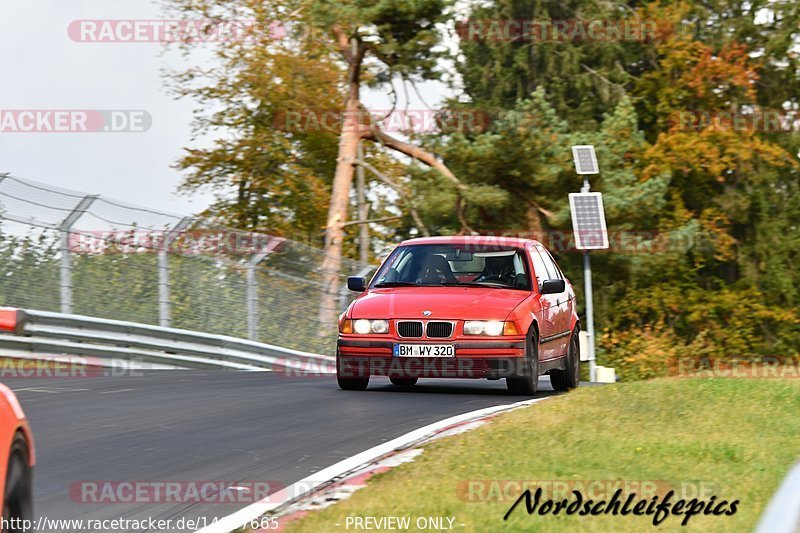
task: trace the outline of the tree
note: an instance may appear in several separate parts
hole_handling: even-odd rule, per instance
[[[793,48],[798,38],[796,5],[785,2],[740,5],[726,2],[641,2],[621,10],[619,5],[582,2],[554,4],[509,0],[497,0],[474,7],[469,18],[483,20],[536,17],[563,19],[594,17],[656,21],[655,39],[626,42],[536,42],[471,38],[460,43],[464,92],[454,104],[500,108],[491,132],[430,140],[467,185],[490,183],[508,195],[500,207],[482,212],[473,205],[466,215],[474,227],[494,229],[568,230],[567,194],[579,188],[568,157],[570,144],[596,144],[603,174],[592,180],[593,189],[603,191],[610,231],[643,230],[654,235],[631,249],[615,249],[592,260],[599,291],[595,310],[599,325],[608,327],[599,352],[632,377],[666,372],[671,357],[777,355],[798,353],[798,276],[792,260],[800,251],[800,241],[796,238],[800,215],[792,196],[800,185],[797,131],[741,127],[725,117],[756,117],[769,110],[798,109],[800,78]],[[580,255],[555,247],[559,262],[580,286]]]
[[[234,221],[240,216],[239,225],[283,221],[290,225],[317,218],[297,216],[308,198],[328,205],[325,229],[324,259],[321,266],[325,284],[319,311],[320,334],[328,334],[335,323],[346,224],[358,144],[362,139],[416,160],[438,171],[456,191],[456,212],[463,229],[468,228],[463,216],[465,187],[446,165],[427,150],[383,132],[360,100],[362,84],[389,87],[397,80],[410,83],[439,77],[437,62],[444,54],[437,25],[445,20],[450,0],[423,0],[411,3],[388,0],[313,1],[309,0],[270,1],[240,0],[223,4],[209,0],[172,0],[172,7],[184,18],[202,17],[213,21],[248,16],[266,26],[277,21],[286,34],[276,40],[269,31],[252,40],[221,44],[215,53],[223,68],[210,74],[195,68],[174,77],[180,95],[193,96],[222,108],[209,119],[199,119],[199,129],[206,133],[220,126],[235,133],[237,142],[219,141],[213,150],[191,150],[178,166],[193,171],[183,188],[191,190],[207,184],[220,185],[224,191],[232,180],[237,187],[237,200],[216,205],[214,211]],[[301,108],[307,110],[338,110],[342,117],[336,154],[331,154],[330,138],[320,139],[311,134],[270,130],[268,121],[278,112]],[[199,87],[191,84],[203,75],[212,81]],[[330,198],[320,192],[330,183]],[[343,94],[344,104],[331,101]]]
[[[253,0],[223,3],[212,1],[176,0],[169,3],[170,15],[194,23],[202,20],[209,35],[225,24],[239,29],[238,37],[215,43],[213,50],[213,66],[199,65],[171,74],[169,82],[177,97],[192,97],[198,104],[194,125],[195,137],[212,138],[211,147],[188,148],[176,166],[187,173],[180,190],[188,195],[204,188],[214,191],[218,199],[204,214],[234,228],[296,237],[302,240],[315,239],[324,224],[337,152],[335,133],[317,128],[288,130],[280,124],[281,115],[290,109],[334,109],[339,105],[338,88],[342,69],[329,55],[318,53],[309,41],[282,36],[281,26],[274,26],[294,4],[290,2],[264,2]],[[198,46],[197,42],[180,43],[189,58]]]

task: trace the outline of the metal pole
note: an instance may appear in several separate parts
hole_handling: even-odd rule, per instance
[[[257,295],[256,272],[256,266],[250,262],[247,266],[247,307],[248,329],[248,337],[251,341],[258,342],[257,313]]]
[[[170,327],[170,313],[169,272],[168,259],[166,246],[161,246],[157,252],[158,272],[159,315],[159,325],[162,327]]]
[[[362,222],[368,217],[366,201],[366,194],[365,189],[366,185],[365,180],[364,169],[362,165],[356,165],[357,189],[357,202],[358,220],[363,223],[359,224],[359,257],[361,263],[366,264],[369,262],[369,229],[368,224]],[[361,141],[359,141],[358,148],[358,156],[359,161],[363,161],[363,150]]]
[[[69,241],[70,231],[72,227],[98,197],[97,195],[90,195],[81,199],[73,210],[62,222],[58,227],[60,231],[60,300],[61,312],[65,314],[72,314],[72,267],[69,246]]]
[[[247,264],[246,291],[247,297],[248,338],[252,341],[258,342],[258,290],[256,274],[256,267],[268,256],[270,252],[261,252],[253,257]]]
[[[596,379],[595,348],[594,332],[593,309],[592,277],[591,273],[590,258],[588,251],[584,251],[583,256],[584,278],[586,305],[587,331],[588,358],[590,366],[590,381],[595,383]]]
[[[190,217],[185,217],[178,222],[165,236],[163,241],[157,252],[158,270],[159,308],[159,326],[164,327],[170,327],[171,323],[170,308],[169,260],[168,259],[168,249],[172,241],[178,234],[186,229],[194,220]]]
[[[583,253],[584,278],[586,304],[587,332],[588,359],[590,367],[590,382],[596,382],[595,342],[593,312],[593,298],[591,268],[589,251],[585,250]],[[590,192],[590,183],[585,175],[583,186],[581,192],[585,193]]]
[[[256,271],[257,266],[283,242],[284,238],[271,237],[262,251],[254,256],[247,264],[246,289],[248,329],[248,337],[251,341],[258,342],[258,289]]]
[[[70,234],[68,230],[62,230],[60,234],[60,302],[61,314],[72,314],[72,280],[71,273],[72,269],[71,262],[71,258],[69,248],[69,236]]]

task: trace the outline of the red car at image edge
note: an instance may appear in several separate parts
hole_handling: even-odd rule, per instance
[[[388,376],[393,384],[409,388],[421,377],[505,379],[510,393],[529,395],[537,392],[539,375],[549,374],[554,390],[566,391],[579,385],[579,335],[580,327],[573,288],[547,250],[538,241],[506,237],[454,236],[417,238],[402,242],[388,255],[368,285],[365,278],[351,277],[347,280],[348,289],[361,293],[340,316],[337,344],[337,378],[340,388],[347,390],[366,390],[371,375]]]
[[[6,526],[2,531],[22,531],[20,521],[32,519],[32,476],[35,463],[35,454],[33,436],[23,411],[14,393],[6,386],[0,383],[0,489],[3,495],[3,516]]]

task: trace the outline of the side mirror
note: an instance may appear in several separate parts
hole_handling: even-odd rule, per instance
[[[540,292],[544,295],[545,294],[558,294],[563,293],[566,289],[565,281],[561,279],[550,279],[543,281]]]
[[[366,288],[366,279],[363,277],[348,277],[347,282],[347,288],[351,291],[359,292],[363,292]]]

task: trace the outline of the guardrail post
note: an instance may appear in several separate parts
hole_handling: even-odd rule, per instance
[[[168,260],[168,249],[172,241],[178,234],[186,229],[194,220],[190,217],[185,217],[176,224],[174,228],[167,232],[161,246],[159,247],[157,255],[158,267],[159,307],[159,325],[163,327],[169,327],[171,322],[170,309],[169,263]]]
[[[62,222],[58,227],[60,234],[60,302],[61,312],[65,314],[72,314],[72,268],[69,244],[70,232],[72,227],[98,197],[98,195],[88,195],[80,200],[73,210]]]

